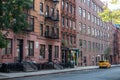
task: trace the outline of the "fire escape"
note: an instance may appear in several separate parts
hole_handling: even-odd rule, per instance
[[[59,23],[58,25],[59,19],[59,10],[54,9],[56,8],[56,4],[60,1],[58,0],[52,0],[53,4],[54,2],[54,7],[50,9],[48,5],[46,7],[45,18],[45,22],[49,21],[49,22],[53,23],[52,26],[48,26],[50,25],[46,26],[45,32],[45,36],[46,38],[55,39],[59,39]],[[47,1],[48,0],[46,0],[46,1]]]

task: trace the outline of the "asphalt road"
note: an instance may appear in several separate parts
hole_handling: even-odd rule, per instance
[[[115,68],[105,69],[100,69],[88,70],[78,71],[70,72],[55,74],[44,75],[38,76],[26,77],[22,78],[10,79],[8,80],[120,80],[120,67],[113,67]]]

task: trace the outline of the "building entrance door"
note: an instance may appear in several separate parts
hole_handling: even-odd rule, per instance
[[[49,62],[52,62],[52,45],[48,45],[48,53],[49,53],[48,57],[49,59],[48,58]]]
[[[17,58],[18,62],[22,62],[23,58],[23,40],[17,40]]]

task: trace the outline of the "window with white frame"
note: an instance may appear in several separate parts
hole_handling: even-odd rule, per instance
[[[88,20],[90,20],[91,19],[90,12],[88,12]]]
[[[74,20],[73,22],[73,29],[75,30],[76,29],[75,22]]]
[[[81,17],[82,13],[82,9],[83,8],[79,7],[79,14]]]
[[[94,28],[90,29],[92,30],[92,36],[94,36]]]
[[[91,34],[91,28],[92,27],[88,26],[88,34]]]
[[[90,0],[87,0],[87,4],[90,9]]]
[[[79,26],[79,31],[82,31],[82,23],[80,21]]]
[[[93,23],[94,21],[94,15],[91,15],[92,21]]]
[[[83,24],[83,28],[81,29],[83,29],[83,33],[86,33],[86,24]]]
[[[34,56],[34,41],[28,41],[28,56]]]
[[[87,49],[86,48],[86,40],[83,40],[83,48]]]
[[[86,18],[86,11],[87,10],[83,9],[83,17]]]

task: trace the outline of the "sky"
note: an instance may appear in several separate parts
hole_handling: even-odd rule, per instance
[[[104,3],[108,3],[108,5],[109,9],[113,10],[116,9],[120,9],[120,0],[119,1],[119,3],[117,4],[110,4],[109,2],[112,0],[100,0]]]

